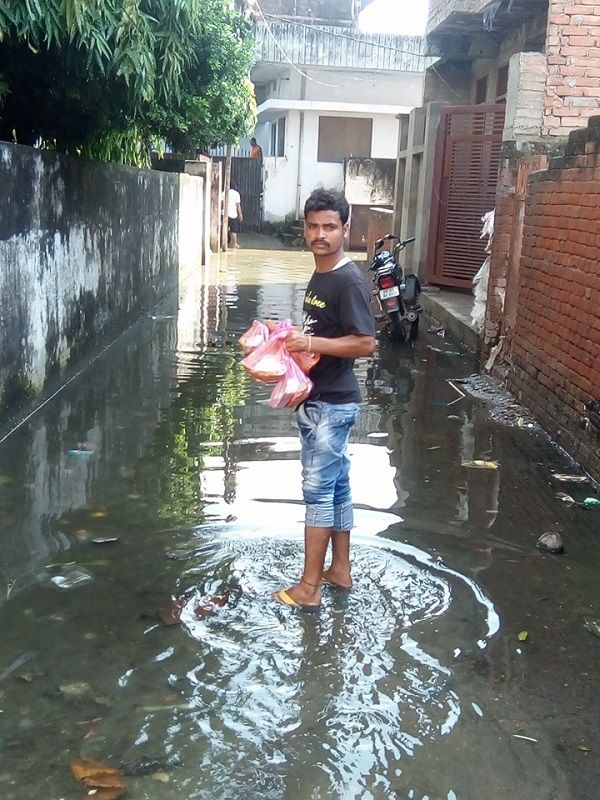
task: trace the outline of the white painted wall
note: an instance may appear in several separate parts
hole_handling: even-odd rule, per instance
[[[304,124],[300,170],[298,170],[300,126],[300,111],[290,111],[287,118],[285,158],[266,157],[264,164],[264,217],[266,221],[283,221],[287,215],[297,215],[298,192],[300,197],[300,210],[312,189],[320,187],[344,190],[344,173],[343,164],[318,162],[318,119],[321,114],[317,112],[304,112]],[[373,129],[372,158],[395,158],[397,153],[399,122],[393,115],[373,115]],[[257,127],[256,137],[260,141],[269,136],[269,122]],[[326,114],[332,116],[339,116],[341,126],[345,116],[352,115]],[[264,149],[264,153],[269,153],[267,145]]]
[[[203,262],[203,256],[206,252],[206,236],[202,236],[202,231],[205,227],[206,216],[205,211],[205,187],[206,183],[204,178],[181,173],[179,177],[179,208],[178,231],[179,253],[179,268],[181,272],[190,269],[197,270]],[[210,251],[210,240],[208,240],[208,251]]]
[[[304,68],[306,79],[295,70],[287,69],[267,86],[266,99],[300,99],[331,102],[353,102],[409,106],[412,108],[421,105],[424,80],[424,73],[416,72],[378,72],[358,69],[352,70],[341,70],[330,68]]]

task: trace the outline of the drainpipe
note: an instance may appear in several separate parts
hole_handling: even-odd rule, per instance
[[[304,124],[305,112],[301,110],[300,113],[300,119],[298,143],[298,157],[297,180],[296,211],[296,219],[300,219],[301,215],[302,178],[302,164],[303,150]],[[301,100],[305,100],[306,90],[306,78],[303,74],[301,85]]]

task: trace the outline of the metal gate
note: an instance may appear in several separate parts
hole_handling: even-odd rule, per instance
[[[433,201],[429,246],[428,279],[431,283],[460,288],[471,288],[472,280],[486,258],[484,242],[480,238],[482,225],[481,216],[495,208],[495,203],[505,111],[505,105],[477,105],[460,107],[449,107],[442,110],[436,146]]]
[[[236,184],[241,196],[241,201],[243,216],[243,222],[241,228],[242,233],[260,231],[262,224],[262,205],[263,193],[262,170],[262,160],[245,157],[232,157],[232,179]],[[217,156],[213,160],[225,163],[225,157]]]

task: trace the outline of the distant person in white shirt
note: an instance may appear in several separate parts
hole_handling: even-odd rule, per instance
[[[240,248],[237,238],[241,228],[241,224],[243,220],[243,215],[241,203],[241,197],[236,187],[236,185],[232,180],[230,187],[228,198],[228,228],[230,240],[230,244],[232,248]]]

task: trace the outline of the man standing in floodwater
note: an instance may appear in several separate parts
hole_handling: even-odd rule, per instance
[[[344,254],[344,239],[348,232],[349,204],[342,194],[319,189],[311,194],[304,207],[304,236],[315,260],[315,270],[307,287],[304,301],[302,332],[292,330],[285,341],[289,352],[307,351],[320,354],[320,358],[309,374],[314,386],[309,398],[298,407],[297,413],[302,449],[302,488],[306,507],[304,571],[299,582],[290,588],[276,592],[273,596],[281,604],[312,608],[320,606],[322,581],[347,589],[352,587],[350,561],[350,532],[353,526],[353,509],[349,481],[348,439],[359,412],[360,392],[353,368],[355,358],[372,355],[375,347],[375,326],[370,304],[370,289],[359,267]],[[324,571],[324,563],[330,540],[332,547],[331,567]]]

